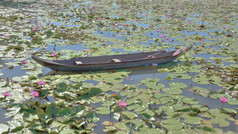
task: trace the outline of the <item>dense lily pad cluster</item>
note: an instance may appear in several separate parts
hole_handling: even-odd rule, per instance
[[[0,111],[1,115],[0,124],[0,133],[58,133],[62,134],[69,133],[115,133],[119,134],[130,133],[237,133],[238,118],[237,114],[238,98],[238,70],[237,19],[238,4],[236,0],[195,0],[191,1],[185,0],[161,1],[155,0],[89,0],[56,0],[34,1],[30,0],[20,1],[6,1],[0,1],[0,63],[1,67],[0,92]],[[127,53],[155,51],[160,49],[171,50],[193,44],[193,50],[180,57],[177,61],[162,65],[156,63],[139,68],[75,73],[51,72],[31,59],[31,55],[35,54],[47,59],[69,59],[73,57],[107,55]]]

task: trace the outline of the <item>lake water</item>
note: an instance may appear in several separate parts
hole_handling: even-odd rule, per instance
[[[14,95],[8,99],[8,97],[0,96],[1,101],[0,108],[0,124],[5,124],[13,131],[22,122],[41,118],[39,112],[28,120],[26,118],[34,107],[40,107],[39,103],[32,106],[26,102],[32,98],[30,89],[38,91],[46,102],[67,102],[67,106],[72,109],[77,104],[85,106],[84,115],[88,120],[87,125],[96,125],[92,131],[89,127],[89,132],[101,133],[108,132],[135,132],[144,130],[148,132],[155,128],[165,132],[174,132],[176,131],[165,124],[168,119],[175,119],[183,123],[183,132],[223,132],[237,133],[237,108],[238,104],[237,95],[237,49],[237,28],[235,21],[238,17],[234,15],[238,3],[233,0],[216,2],[211,0],[190,2],[185,0],[169,2],[161,1],[159,5],[158,1],[109,1],[73,1],[69,3],[65,1],[25,1],[5,2],[0,0],[0,23],[2,27],[0,33],[1,56],[0,60],[1,70],[1,83],[10,82],[8,85],[0,84],[3,89],[1,93],[6,92],[21,94],[18,100],[14,99]],[[67,59],[78,55],[85,56],[92,56],[121,53],[132,53],[146,51],[153,51],[161,49],[168,50],[174,50],[181,46],[185,47],[193,43],[193,49],[170,64],[156,66],[146,65],[142,67],[125,69],[130,72],[121,74],[113,70],[103,72],[71,73],[56,72],[48,68],[39,65],[31,59],[31,53],[40,52],[42,57],[56,59],[49,55],[54,52],[58,52],[57,59]],[[107,84],[103,88],[113,88],[109,91],[102,89],[103,93],[91,96],[87,99],[74,101],[55,95],[60,81],[67,83],[68,85],[83,82],[89,90],[91,86],[102,88],[99,84]],[[75,113],[71,111],[72,117],[68,115],[65,107],[61,107],[61,113],[67,116],[58,118],[52,123],[44,124],[38,123],[39,127],[30,126],[23,128],[18,132],[26,132],[47,131],[64,131],[53,128],[63,122],[63,118],[72,118]],[[114,116],[123,112],[117,112],[117,101],[128,101],[128,107],[135,105],[140,105],[144,107],[144,101],[148,104],[144,112],[135,108],[130,110],[123,109],[128,115],[120,115],[122,122]],[[11,108],[15,105],[26,110],[25,117],[19,121],[20,112],[8,117],[12,113]],[[128,123],[138,120],[143,123],[138,130],[129,130]],[[110,104],[114,108],[113,119],[110,114],[104,113],[97,109],[104,108]],[[82,126],[76,126],[72,124],[66,127],[69,131],[82,132]],[[155,98],[158,93],[172,98],[170,102],[163,102],[161,98]],[[168,109],[163,109],[164,113],[158,116],[158,110],[162,105],[175,110],[170,113]],[[188,109],[176,110],[176,104],[170,104],[175,101]],[[128,87],[137,87],[134,92],[139,96],[133,96]],[[222,97],[228,98],[228,103],[223,104],[218,100]],[[199,103],[194,105],[194,101],[184,101],[180,98],[192,98]],[[37,86],[37,81],[46,81],[46,86]],[[114,100],[110,97],[113,93],[122,98]],[[41,95],[47,90],[49,101]],[[67,94],[73,96],[78,92],[69,90]],[[199,108],[192,108],[196,105],[208,109],[203,111]],[[123,96],[125,88],[128,88],[128,96]],[[169,92],[165,90],[175,90],[180,93]],[[145,99],[136,98],[141,95],[145,95]],[[19,124],[10,127],[15,120]],[[106,125],[105,121],[110,121],[113,125]],[[169,115],[173,113],[178,113],[173,118]],[[161,121],[159,126],[155,125],[157,120]],[[26,60],[28,64],[22,64],[22,60]],[[43,108],[43,113],[47,115],[46,109]],[[94,115],[88,114],[94,110]],[[148,107],[153,104],[155,108]],[[215,5],[221,7],[218,10]],[[30,76],[35,78],[29,80]],[[154,88],[153,84],[159,87]],[[134,118],[129,116],[136,115]],[[146,98],[147,94],[151,96]],[[205,6],[210,8],[204,9]],[[162,83],[163,87],[159,88]],[[24,106],[18,102],[22,102]],[[224,121],[225,123],[218,123]]]

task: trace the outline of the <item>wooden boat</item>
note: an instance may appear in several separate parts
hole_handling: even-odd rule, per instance
[[[37,57],[39,56],[33,55],[32,58],[34,60],[43,66],[50,68],[53,70],[58,71],[93,71],[97,70],[114,69],[126,68],[143,66],[148,65],[150,65],[154,63],[161,64],[167,63],[172,61],[179,57],[182,53],[180,53],[176,55],[173,55],[179,50],[167,51],[163,50],[159,50],[159,51],[148,52],[134,53],[130,54],[114,55],[101,56],[89,57],[82,57],[72,58],[68,60],[48,60]],[[190,50],[193,46],[191,45],[184,49],[186,51]]]

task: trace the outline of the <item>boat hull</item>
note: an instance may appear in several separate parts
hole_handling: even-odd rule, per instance
[[[101,62],[97,62],[103,59],[108,59],[117,57],[121,58],[132,57],[136,57],[136,54],[131,54],[106,56],[90,57],[79,57],[81,60],[89,62],[80,65],[76,65],[74,62],[79,58],[74,58],[67,60],[48,60],[40,58],[35,55],[32,56],[32,60],[33,59],[37,62],[43,66],[44,66],[56,71],[68,71],[72,72],[77,71],[77,72],[86,71],[108,70],[109,69],[119,69],[124,68],[139,67],[148,65],[152,65],[154,63],[160,64],[164,64],[172,61],[179,57],[181,54],[174,56],[173,55],[175,51],[168,51],[170,52],[162,51],[158,51],[156,52],[138,53],[139,56],[140,54],[140,58],[134,59],[125,60],[121,62],[105,62],[107,61]],[[152,55],[157,53],[161,53],[151,58],[141,58],[141,56],[149,54]],[[192,46],[190,46],[185,49],[186,51],[192,48]],[[91,61],[93,60],[94,62]]]
[[[34,58],[33,59],[42,65],[56,71],[94,71],[101,70],[118,69],[124,68],[139,67],[143,66],[152,65],[154,63],[160,64],[164,64],[172,61],[176,59],[178,57],[176,56],[177,57],[172,57],[168,59],[156,59],[143,61],[131,62],[116,64],[118,63],[113,63],[105,65],[105,64],[90,65],[86,66],[78,66],[62,65],[58,65],[50,63],[46,63],[38,60]]]

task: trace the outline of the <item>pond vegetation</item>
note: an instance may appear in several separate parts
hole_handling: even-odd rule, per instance
[[[237,21],[238,4],[236,0],[139,0],[51,0],[44,0],[40,1],[26,0],[21,1],[13,0],[2,0],[0,4],[0,63],[1,67],[0,92],[0,133],[58,133],[62,134],[71,133],[114,133],[118,134],[131,133],[187,133],[191,134],[196,133],[238,133],[238,128],[238,86],[238,55],[237,34],[238,30]],[[32,53],[47,59],[68,59],[81,56],[94,56],[153,51],[161,49],[172,50],[188,46],[193,43],[193,49],[180,57],[176,61],[166,64],[145,65],[144,67],[113,70],[107,70],[87,72],[56,72],[42,66],[31,59]]]

